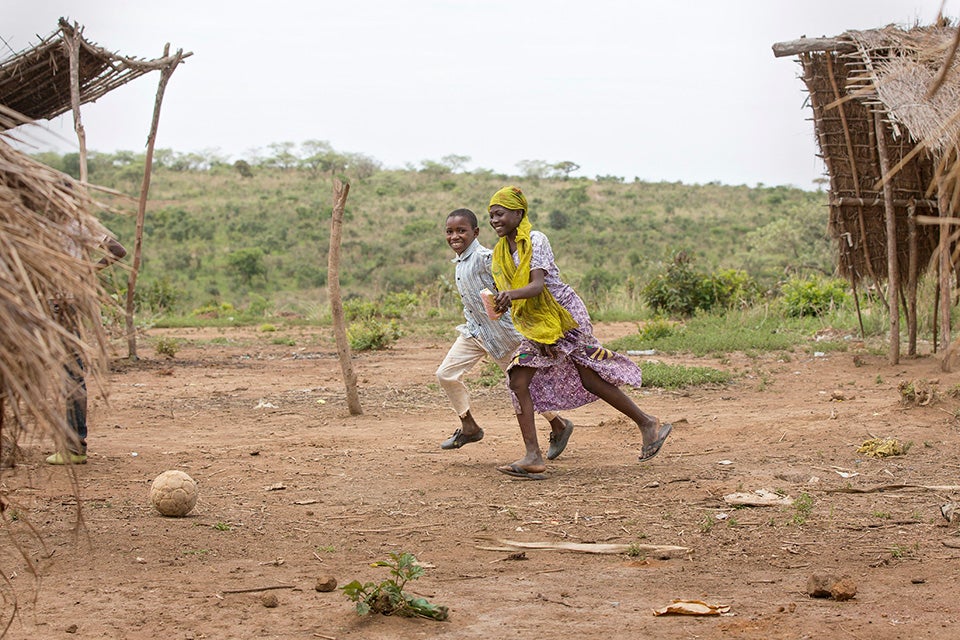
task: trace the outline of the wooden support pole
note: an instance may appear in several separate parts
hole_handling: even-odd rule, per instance
[[[951,276],[953,271],[951,265],[949,243],[951,232],[950,227],[944,224],[939,226],[938,266],[938,274],[939,306],[938,310],[939,322],[939,345],[942,355],[941,370],[948,373],[951,369],[951,352],[949,348],[951,340],[951,324],[950,317],[951,295]],[[938,200],[941,204],[940,217],[952,217],[949,195],[942,179],[938,183]]]
[[[79,68],[80,43],[81,37],[79,25],[75,24],[73,28],[61,28],[65,43],[68,48],[69,62],[70,92],[72,110],[74,122],[74,128],[78,138],[79,152],[79,181],[85,184],[88,180],[87,151],[85,133],[81,118],[80,105]]]
[[[162,69],[154,106],[153,116],[147,142],[144,171],[138,207],[132,268],[129,275],[126,299],[125,320],[128,348],[128,358],[134,360],[138,359],[134,318],[134,299],[137,279],[142,257],[142,240],[145,217],[145,213],[152,171],[152,163],[162,101],[166,86],[172,74],[182,59],[182,50],[178,51],[170,65]],[[164,48],[164,57],[169,56],[169,42]]]
[[[351,415],[362,415],[357,387],[357,378],[352,366],[350,346],[348,341],[339,280],[340,250],[345,203],[349,192],[349,183],[345,184],[334,178],[334,201],[331,222],[330,244],[328,256],[328,290],[338,355],[345,383],[348,408]]]
[[[917,291],[918,269],[916,209],[912,204],[907,208],[908,238],[908,245],[907,302],[908,350],[908,356],[915,356],[917,347]]]
[[[900,289],[900,280],[897,251],[897,240],[895,210],[893,203],[892,187],[888,179],[883,184],[885,211],[888,272],[888,301],[890,333],[890,343],[889,360],[890,364],[898,364],[900,353],[900,323],[898,297],[897,293]],[[888,174],[890,164],[883,125],[881,117],[874,115],[873,119],[876,133],[877,148],[882,176]]]

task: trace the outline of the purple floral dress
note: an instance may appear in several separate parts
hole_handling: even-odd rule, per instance
[[[545,270],[545,285],[558,303],[569,311],[580,327],[569,331],[556,343],[557,356],[553,358],[542,355],[536,343],[526,338],[519,345],[510,366],[532,367],[538,369],[529,386],[535,412],[568,410],[582,406],[599,399],[583,387],[575,364],[594,370],[605,380],[616,386],[630,385],[639,388],[642,383],[642,374],[638,365],[625,356],[604,348],[593,335],[591,322],[585,304],[572,288],[561,280],[549,241],[543,233],[535,230],[531,232],[532,255],[530,268]],[[513,396],[514,407],[519,412],[518,400]],[[514,262],[518,262],[518,255],[514,253]]]

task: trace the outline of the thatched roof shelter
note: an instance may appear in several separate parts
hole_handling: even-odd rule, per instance
[[[916,302],[918,278],[931,267],[940,273],[941,299],[935,308],[941,315],[941,347],[949,343],[949,293],[953,263],[940,261],[941,252],[946,261],[953,245],[948,224],[926,224],[932,216],[949,216],[958,206],[957,152],[960,141],[960,74],[953,52],[958,30],[942,20],[932,26],[906,29],[895,26],[863,31],[849,31],[832,38],[807,38],[773,45],[775,56],[798,55],[809,98],[818,145],[829,174],[829,229],[836,242],[839,270],[855,287],[887,284],[886,294],[891,311],[891,361],[899,358],[899,301],[903,303],[907,317],[911,354],[916,350]]]
[[[110,91],[152,71],[168,67],[176,56],[169,56],[148,60],[123,56],[106,50],[83,37],[83,29],[61,18],[59,29],[34,46],[18,53],[0,63],[0,103],[31,120],[51,119],[71,110],[71,49],[75,48],[78,58],[77,78],[79,105],[95,101]]]

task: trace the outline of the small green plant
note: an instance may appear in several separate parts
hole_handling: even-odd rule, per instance
[[[350,324],[347,333],[350,347],[357,351],[385,349],[399,339],[402,333],[397,322],[393,320],[386,324],[375,319],[365,319]]]
[[[218,522],[212,526],[216,531],[230,531],[231,527],[228,523],[222,522]]]
[[[334,553],[336,550],[333,545],[325,545],[323,546],[317,546],[316,549],[317,552]]]
[[[180,347],[179,343],[175,338],[159,337],[155,344],[155,350],[158,355],[162,355],[172,359],[174,358]]]
[[[893,558],[899,559],[904,557],[907,552],[905,548],[900,545],[895,545],[891,548],[890,552]]]
[[[792,520],[793,524],[799,526],[803,525],[812,513],[813,503],[813,497],[804,491],[793,503],[793,507],[795,512]]]
[[[888,512],[876,511],[873,514],[874,517],[881,519],[891,519],[892,515]]]
[[[277,327],[270,323],[265,323],[260,325],[259,330],[262,332],[277,332]]]
[[[699,525],[699,529],[701,533],[709,533],[714,527],[716,522],[715,519],[708,515],[701,520]]]
[[[276,337],[271,340],[271,344],[277,345],[290,346],[296,346],[296,340],[290,337]]]
[[[645,323],[639,327],[638,332],[641,342],[650,342],[671,336],[676,332],[675,324],[664,318],[656,318]]]
[[[446,620],[448,616],[448,607],[432,604],[424,598],[414,597],[402,591],[407,582],[417,579],[423,575],[424,569],[418,564],[415,555],[408,553],[390,553],[390,560],[374,562],[371,566],[389,568],[391,577],[379,583],[370,582],[362,583],[355,580],[341,588],[345,595],[355,603],[357,613],[362,616],[371,613],[380,613],[384,615],[397,615],[405,617],[419,617],[441,621]]]

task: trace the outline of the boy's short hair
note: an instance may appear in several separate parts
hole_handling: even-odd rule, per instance
[[[454,217],[462,217],[467,219],[471,224],[473,229],[479,228],[477,216],[473,211],[465,208],[461,208],[455,210],[448,214],[447,219]]]

